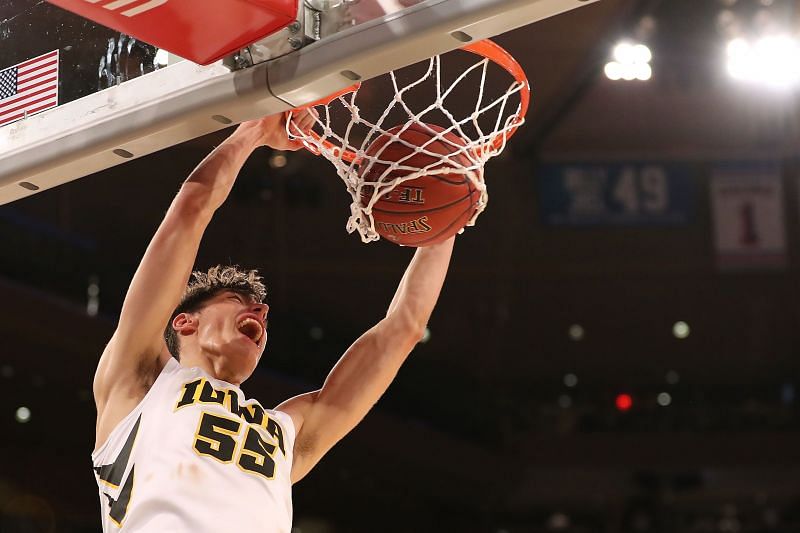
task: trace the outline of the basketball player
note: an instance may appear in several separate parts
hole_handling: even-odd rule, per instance
[[[225,201],[244,162],[255,148],[265,145],[282,150],[297,148],[285,137],[285,114],[243,124],[193,171],[180,189],[146,251],[126,295],[118,325],[99,362],[94,381],[94,394],[98,413],[93,464],[100,492],[103,531],[107,532],[187,532],[290,533],[292,520],[291,485],[304,477],[336,442],[346,435],[378,401],[421,336],[437,300],[448,266],[454,240],[417,250],[383,319],[356,341],[339,360],[320,389],[290,399],[271,410],[246,397],[238,386],[252,374],[266,346],[268,306],[264,302],[265,290],[258,274],[220,266],[196,275],[187,287],[201,238],[216,209]],[[307,115],[297,120],[298,127],[307,128],[313,119]]]

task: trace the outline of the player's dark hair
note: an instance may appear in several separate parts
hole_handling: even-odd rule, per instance
[[[180,345],[177,333],[172,327],[172,321],[178,314],[186,312],[195,312],[202,308],[207,301],[223,291],[232,291],[248,297],[258,303],[263,303],[267,292],[261,277],[256,270],[246,271],[235,265],[224,266],[218,264],[204,272],[198,271],[192,272],[192,277],[186,288],[179,304],[173,312],[164,332],[164,338],[167,346],[173,357],[179,360]]]

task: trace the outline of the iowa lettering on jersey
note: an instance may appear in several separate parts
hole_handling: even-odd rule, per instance
[[[237,391],[229,389],[215,389],[207,379],[200,378],[183,385],[181,396],[175,407],[176,411],[187,406],[197,404],[214,404],[221,405],[237,417],[243,419],[246,423],[262,427],[274,440],[285,457],[285,447],[283,429],[274,419],[269,417],[259,403],[250,403],[240,406]]]

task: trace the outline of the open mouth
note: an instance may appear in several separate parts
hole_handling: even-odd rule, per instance
[[[263,336],[264,330],[263,326],[257,320],[248,317],[240,321],[237,325],[239,332],[246,336],[257,345]]]

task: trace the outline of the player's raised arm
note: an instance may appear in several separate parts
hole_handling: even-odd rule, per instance
[[[417,250],[400,283],[385,318],[359,338],[346,352],[334,367],[320,390],[298,396],[283,403],[277,408],[292,415],[297,433],[292,474],[293,483],[304,477],[327,451],[357,425],[388,388],[402,364],[421,337],[436,303],[446,275],[453,246],[454,237],[443,243]]]
[[[202,236],[215,211],[225,201],[242,166],[254,149],[265,144],[280,149],[295,149],[286,138],[284,116],[277,115],[244,124],[202,161],[183,184],[146,250],[125,297],[116,331],[101,357],[94,379],[94,393],[98,411],[98,443],[138,403],[167,360],[168,353],[164,348],[163,333],[188,281]]]

